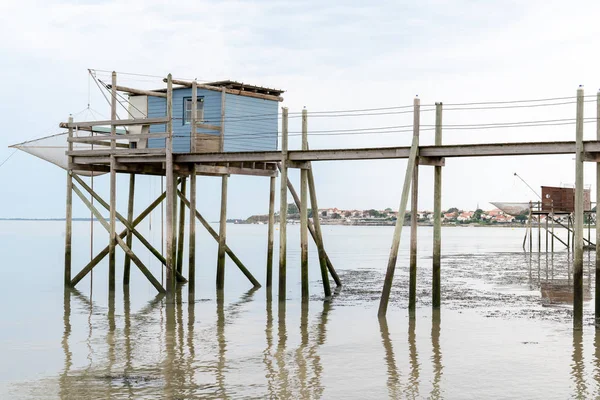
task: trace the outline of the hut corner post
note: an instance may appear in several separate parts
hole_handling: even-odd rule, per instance
[[[72,157],[68,156],[68,163],[66,195],[66,212],[65,219],[66,223],[65,240],[65,249],[64,282],[65,287],[71,287],[72,256],[72,209],[73,181],[72,174],[73,172],[71,168]],[[73,127],[68,127],[68,137],[73,138]],[[73,150],[73,144],[70,140],[68,143],[68,150],[69,152]],[[73,121],[73,117],[70,115],[68,121],[70,125]]]
[[[175,256],[174,230],[176,195],[176,191],[173,160],[173,133],[172,110],[173,91],[172,82],[172,76],[170,73],[167,78],[167,116],[168,120],[166,128],[167,134],[165,146],[166,176],[166,266],[166,291],[169,296],[169,300],[173,300],[175,292]]]
[[[442,166],[434,166],[434,205],[433,250],[432,281],[432,308],[438,308],[441,306],[441,216],[442,178]],[[442,103],[436,103],[435,141],[436,146],[442,146]]]
[[[300,172],[301,176],[300,177],[301,182],[300,193],[301,198],[300,207],[300,227],[301,249],[301,296],[303,302],[308,301],[309,297],[309,286],[308,263],[308,210],[307,206],[308,200],[308,175],[308,171],[306,168],[302,168]],[[307,109],[302,109],[302,150],[304,151],[308,150],[307,129]]]
[[[286,235],[287,213],[287,193],[288,169],[287,165],[288,151],[288,107],[282,107],[282,131],[281,150],[282,154],[281,169],[280,206],[280,240],[279,263],[279,277],[278,296],[280,301],[285,301],[286,291],[286,261],[287,239]]]
[[[577,91],[576,139],[576,158],[575,201],[574,242],[574,269],[573,273],[574,291],[573,316],[573,323],[574,329],[582,329],[583,321],[583,252],[584,206],[584,196],[583,145],[583,117],[584,95],[583,87],[579,87]]]
[[[116,236],[116,162],[114,154],[116,150],[116,125],[111,124],[111,150],[110,165],[110,211],[109,248],[109,292],[114,292],[115,290],[116,267],[115,260]],[[112,71],[111,104],[111,120],[117,120],[117,113],[116,109],[117,105],[117,93],[116,89],[117,83],[116,72]]]
[[[419,124],[420,100],[415,97],[414,102],[413,137],[405,177],[397,219],[395,226],[391,249],[379,306],[378,313],[379,318],[385,317],[389,301],[400,242],[402,228],[407,206],[410,188],[413,176],[413,171],[417,160],[419,144]]]
[[[188,272],[188,293],[190,297],[193,297],[195,293],[195,272],[196,250],[196,219],[195,215],[196,211],[196,200],[197,188],[196,165],[193,163],[190,178],[190,205],[189,209],[190,215],[189,219],[190,223],[189,228],[189,249]],[[192,89],[191,94],[192,98],[191,123],[191,129],[190,133],[191,139],[191,148],[193,152],[195,152],[197,114],[197,82],[195,79],[192,83]]]
[[[598,207],[600,204],[600,163],[596,163],[596,255],[595,278],[596,282],[595,293],[595,325],[600,327],[600,220],[598,212]],[[597,94],[597,116],[596,126],[597,140],[600,140],[600,90]]]

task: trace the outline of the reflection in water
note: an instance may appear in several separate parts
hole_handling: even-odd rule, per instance
[[[433,373],[434,373],[431,393],[429,397],[432,399],[438,399],[442,398],[442,392],[440,386],[443,368],[442,361],[442,357],[440,345],[441,317],[440,309],[432,309],[432,326],[431,330],[432,354]]]
[[[411,394],[410,398],[419,398],[419,388],[420,382],[419,380],[420,366],[418,358],[418,354],[416,344],[416,335],[415,330],[416,324],[416,320],[413,315],[409,319],[408,336],[409,350],[410,366],[411,372],[409,376],[408,383],[407,392]]]
[[[331,302],[322,302],[322,310],[311,316],[310,311],[317,303],[304,302],[294,325],[300,329],[291,329],[286,320],[286,302],[266,302],[266,323],[264,331],[267,346],[262,353],[265,382],[257,382],[249,387],[236,378],[241,363],[251,362],[249,358],[237,359],[237,354],[230,354],[240,340],[238,328],[228,329],[245,310],[244,305],[252,301],[256,289],[252,289],[235,302],[226,305],[223,293],[217,293],[214,319],[203,327],[196,324],[196,303],[193,298],[184,297],[189,301],[186,306],[180,291],[167,302],[164,295],[158,296],[137,312],[133,312],[129,289],[123,289],[123,317],[117,313],[114,296],[109,296],[108,308],[98,307],[79,292],[66,291],[64,298],[64,329],[62,343],[65,359],[63,371],[59,378],[60,398],[109,398],[114,397],[137,398],[224,398],[248,395],[247,390],[258,390],[257,397],[286,398],[323,398],[325,388],[322,382],[324,368],[320,347],[326,343],[329,313],[332,308]],[[81,370],[73,365],[71,327],[72,303],[75,299],[84,306],[89,328],[83,349],[88,351],[88,360]],[[215,349],[214,353],[198,350],[199,346],[205,349]],[[289,340],[292,333],[298,342]],[[278,306],[276,317],[273,309]]]
[[[394,354],[393,345],[389,335],[387,320],[385,316],[379,318],[380,331],[385,353],[385,361],[387,368],[387,384],[389,397],[394,399],[399,398],[402,392],[400,380],[400,374],[398,370]]]
[[[575,398],[582,399],[588,399],[587,386],[585,379],[584,368],[583,345],[582,341],[583,337],[583,330],[573,330],[573,347],[571,371],[572,378],[574,382]]]

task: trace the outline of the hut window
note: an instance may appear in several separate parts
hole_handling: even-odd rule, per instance
[[[184,116],[183,120],[183,124],[186,125],[191,123],[192,111],[192,97],[187,97],[189,98],[184,98],[184,108],[183,112]],[[197,117],[198,121],[203,121],[203,113],[204,97],[197,97]]]

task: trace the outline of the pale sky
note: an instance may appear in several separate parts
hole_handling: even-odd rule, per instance
[[[0,2],[0,74],[3,79],[1,110],[4,131],[0,138],[0,163],[11,154],[10,144],[59,132],[58,123],[86,108],[90,96],[92,108],[106,115],[110,110],[96,87],[89,88],[88,68],[162,76],[215,80],[228,79],[287,90],[282,105],[297,113],[305,106],[310,111],[371,108],[409,105],[417,94],[423,104],[518,100],[575,96],[578,85],[584,85],[587,95],[594,95],[600,87],[600,55],[598,51],[600,1],[381,1],[377,2],[339,1],[280,2],[276,1],[180,1],[172,5],[159,1],[5,1]],[[512,175],[516,171],[534,188],[574,182],[573,156],[448,159],[443,172],[443,207],[492,209],[489,201],[534,201],[536,196]],[[398,209],[406,160],[313,163],[320,207]],[[65,171],[19,151],[0,168],[0,217],[64,217]],[[443,141],[448,144],[519,141],[575,140],[575,125],[557,127],[444,131]],[[575,118],[575,104],[561,106],[487,111],[445,111],[444,124],[466,124]],[[233,218],[268,212],[268,178],[234,177],[230,181],[229,216]],[[411,134],[393,134],[309,137],[311,149],[407,145]],[[411,124],[411,114],[343,118],[309,118],[309,130],[345,129]],[[213,221],[218,215],[220,179],[204,178],[199,181],[200,209]],[[159,194],[159,178],[139,178],[137,204],[143,207]],[[421,167],[420,209],[432,209],[433,168]],[[145,88],[160,86],[158,79],[119,74],[121,84]],[[119,177],[119,210],[126,208],[127,177]],[[595,183],[595,165],[585,164],[585,184]],[[96,187],[106,195],[108,176],[96,179]],[[585,124],[585,139],[595,138],[595,123]],[[85,206],[75,201],[74,216],[88,216]],[[420,143],[433,144],[433,132],[423,131]],[[586,103],[586,117],[595,117],[595,103]],[[422,113],[422,124],[433,124],[433,113]],[[290,131],[298,131],[298,119],[290,121]],[[296,137],[290,139],[290,148],[300,147]],[[290,176],[298,183],[296,170]]]

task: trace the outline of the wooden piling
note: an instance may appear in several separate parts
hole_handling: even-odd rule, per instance
[[[65,230],[65,243],[64,286],[71,286],[72,255],[72,192],[73,182],[72,175],[73,171],[69,168],[72,162],[72,157],[69,155],[68,160],[69,169],[67,172],[66,205],[66,210],[65,219],[66,223]],[[71,126],[68,130],[68,137],[73,138],[73,129]],[[69,141],[68,144],[68,151],[73,151],[73,143]],[[73,123],[73,117],[69,115],[69,123]]]
[[[268,226],[268,236],[267,255],[266,278],[266,285],[269,290],[272,286],[272,279],[273,255],[274,233],[274,225],[275,203],[276,177],[270,177],[270,188],[269,203]]]
[[[308,301],[309,297],[309,286],[308,263],[308,209],[307,205],[308,201],[308,190],[307,175],[308,171],[305,169],[301,169],[300,186],[301,197],[300,210],[300,227],[301,249],[301,293],[302,301]],[[307,127],[307,109],[302,109],[302,150],[304,151],[308,150]]]
[[[168,120],[166,128],[167,134],[165,146],[166,180],[166,246],[166,276],[166,289],[171,298],[175,291],[175,274],[174,245],[174,237],[173,233],[175,216],[174,212],[176,200],[176,189],[174,179],[173,152],[173,133],[172,110],[173,95],[172,80],[172,76],[170,73],[167,78],[167,116]]]
[[[189,250],[188,273],[188,292],[191,297],[195,294],[195,278],[196,244],[196,217],[195,219],[197,192],[197,183],[196,164],[193,164],[190,176],[190,205],[189,210],[190,214],[189,221]],[[197,82],[195,79],[192,83],[192,88],[191,92],[192,100],[191,123],[191,146],[192,151],[196,151],[196,141],[197,105]]]
[[[433,256],[432,279],[432,308],[439,308],[441,305],[441,215],[442,211],[441,207],[442,189],[442,166],[434,166],[434,201],[433,210],[434,216],[433,239]],[[442,103],[436,103],[435,141],[436,146],[442,146]]]
[[[573,276],[574,286],[573,321],[575,329],[581,329],[583,324],[583,240],[584,218],[584,196],[583,145],[583,118],[584,92],[581,86],[577,91],[576,139],[576,162],[575,197],[575,202],[574,243],[574,269]]]
[[[287,222],[287,177],[288,173],[287,169],[288,157],[288,107],[282,107],[282,130],[281,151],[282,153],[281,168],[280,208],[280,240],[279,263],[279,301],[285,300],[286,292],[286,266],[287,244],[286,228]]]
[[[228,176],[224,175],[222,178],[221,199],[220,221],[219,230],[219,245],[218,250],[217,271],[216,282],[217,290],[221,290],[224,288],[225,268],[225,256],[226,234],[227,202],[227,190]]]
[[[109,291],[115,291],[115,283],[116,267],[115,263],[116,227],[116,167],[114,154],[111,154],[110,161],[110,208],[109,223],[110,227],[109,234]],[[113,121],[117,119],[117,114],[116,110],[117,104],[117,96],[116,87],[117,83],[116,78],[116,72],[112,71],[111,103],[111,118]],[[111,149],[113,153],[116,149],[116,125],[111,124]]]
[[[600,205],[600,162],[596,164],[596,254],[595,277],[595,325],[600,327],[600,211],[598,208]],[[597,94],[596,127],[597,140],[600,140],[600,90]]]
[[[538,253],[541,253],[541,214],[542,213],[538,214],[537,222],[538,228]],[[538,212],[541,212],[541,204],[542,203],[538,202]]]
[[[129,191],[128,207],[127,220],[131,226],[133,221],[134,206],[135,184],[135,173],[130,174]],[[125,254],[124,266],[123,285],[129,285],[130,281],[130,273],[131,259],[128,254]],[[126,241],[128,247],[132,250],[133,236],[133,232],[130,230],[128,230]]]
[[[531,255],[533,248],[532,228],[533,220],[533,205],[531,201],[529,203],[529,216],[528,221],[529,241],[529,251]]]
[[[399,209],[395,226],[391,249],[383,288],[378,311],[378,316],[382,317],[386,315],[390,295],[391,291],[397,258],[400,242],[402,228],[407,206],[409,193],[413,176],[413,171],[417,160],[419,144],[419,139],[418,135],[419,131],[420,118],[419,114],[420,110],[420,101],[417,97],[414,101],[413,130],[413,138],[406,171],[405,176]]]
[[[408,304],[409,311],[414,311],[416,307],[417,262],[417,242],[418,220],[418,185],[419,159],[417,156],[413,170],[411,194],[411,227],[410,232],[409,271],[409,306]]]
[[[180,275],[183,271],[184,240],[185,230],[185,216],[186,212],[185,205],[181,200],[180,202],[179,217],[179,227],[177,243],[177,253],[176,270]],[[187,187],[187,181],[186,177],[182,177],[181,188],[182,195],[186,197]]]
[[[310,231],[316,244],[319,258],[320,269],[325,298],[327,299],[331,297],[331,289],[329,279],[327,262],[328,258],[324,248],[324,245],[320,223],[320,218],[313,172],[311,164],[308,173],[308,185],[312,210],[313,228],[314,232]],[[332,270],[335,271],[332,265]],[[339,285],[341,286],[341,281]]]

